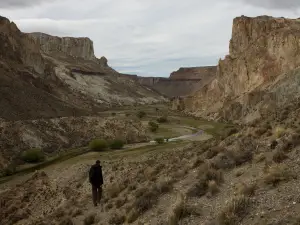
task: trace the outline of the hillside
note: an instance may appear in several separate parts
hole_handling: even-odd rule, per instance
[[[215,78],[216,74],[216,69],[215,65],[210,67],[199,67],[181,68],[177,71],[171,73],[169,78],[156,77],[135,77],[141,85],[148,87],[170,98],[181,96],[186,96],[190,95],[199,90],[208,83]]]
[[[184,108],[187,112],[213,119],[240,120],[244,122],[251,122],[256,119],[264,117],[277,108],[281,108],[294,101],[296,101],[300,93],[297,87],[299,74],[297,69],[300,65],[299,57],[299,44],[300,24],[298,19],[275,18],[267,16],[262,16],[253,18],[243,16],[234,19],[233,24],[229,55],[219,62],[217,69],[217,74],[216,78],[203,88],[196,93],[184,99],[177,99],[174,103],[174,108]]]
[[[0,17],[0,37],[1,41],[0,46],[1,51],[0,56],[1,84],[1,94],[0,107],[5,110],[0,111],[0,118],[16,120],[25,119],[30,119],[76,115],[90,115],[99,110],[115,106],[126,105],[153,103],[166,100],[157,93],[145,88],[134,80],[117,72],[108,66],[106,58],[97,59],[94,55],[93,45],[92,41],[87,38],[61,38],[39,33],[27,34],[21,32],[14,23],[3,17]]]

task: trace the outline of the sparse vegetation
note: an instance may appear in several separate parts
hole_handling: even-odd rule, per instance
[[[280,163],[287,159],[288,157],[282,150],[278,149],[274,152],[272,159],[273,157],[273,161],[277,163]]]
[[[148,124],[149,128],[151,132],[156,132],[158,130],[159,126],[158,124],[152,121],[149,121]]]
[[[103,151],[107,149],[108,148],[108,144],[105,140],[101,139],[96,139],[92,141],[91,141],[89,145],[89,149],[92,151]]]
[[[168,120],[166,116],[161,116],[163,117],[159,117],[157,120],[158,123],[164,123],[168,122]]]
[[[146,112],[142,111],[139,111],[137,114],[138,118],[140,118],[140,119],[145,117],[146,116]]]
[[[116,213],[112,215],[109,220],[109,224],[114,225],[120,225],[124,224],[124,223],[126,219],[127,218],[123,215],[119,214],[116,214]]]
[[[42,150],[37,148],[32,148],[34,149],[30,149],[24,152],[23,152],[21,157],[25,162],[32,163],[37,163],[41,162],[45,160],[45,156],[43,151]]]
[[[276,127],[274,131],[274,134],[276,138],[280,138],[281,137],[285,134],[286,130],[282,127]]]
[[[164,138],[156,138],[155,140],[157,144],[163,144],[164,142]]]
[[[96,215],[95,214],[91,214],[87,216],[86,216],[84,220],[84,225],[91,225],[95,223],[95,219]]]
[[[296,178],[296,175],[291,172],[286,165],[282,165],[282,164],[280,165],[273,165],[268,168],[264,177],[264,183],[268,185],[272,185],[273,187],[279,184],[280,182],[287,181],[293,178]]]
[[[237,191],[238,194],[243,195],[248,197],[252,197],[255,193],[256,187],[257,189],[257,184],[255,182],[248,184],[242,183],[238,184]]]
[[[247,210],[250,204],[250,199],[247,197],[243,195],[241,195],[232,199],[232,200],[229,205],[226,206],[219,215],[218,217],[218,221],[220,225],[233,225],[238,224],[247,212]]]
[[[114,140],[109,144],[111,145],[109,145],[111,149],[116,150],[122,149],[124,145],[124,142],[121,140]]]

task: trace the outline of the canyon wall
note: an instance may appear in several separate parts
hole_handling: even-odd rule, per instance
[[[214,76],[216,74],[217,68],[216,66],[207,66],[205,67],[183,67],[178,70],[171,73],[170,78],[172,80],[193,79],[204,79],[208,77]]]
[[[94,50],[93,43],[90,39],[85,37],[81,38],[65,37],[57,37],[42,33],[29,33],[31,34],[27,34],[32,37],[36,42],[40,44],[42,51],[48,54],[59,53],[63,53],[67,55],[72,57],[81,58],[87,60],[95,60],[96,58],[94,54]]]
[[[200,89],[205,85],[215,78],[216,74],[216,66],[211,66],[207,67],[201,67],[181,68],[177,71],[171,73],[169,78],[155,77],[135,77],[141,85],[147,86],[160,93],[170,98],[181,96],[187,96],[192,94]]]
[[[271,92],[268,88],[273,82],[277,82],[281,79],[287,79],[284,75],[290,73],[300,65],[300,19],[295,19],[275,18],[267,16],[263,16],[252,18],[243,16],[234,19],[232,30],[232,37],[230,41],[230,53],[224,59],[219,61],[216,78],[207,85],[207,86],[188,98],[184,99],[184,107],[187,112],[191,112],[197,115],[212,118],[224,117],[225,114],[229,116],[232,108],[239,108],[240,113],[236,118],[243,116],[252,110],[253,106],[249,107],[246,100],[248,95],[259,90],[264,90]],[[176,102],[174,102],[174,108],[176,108]]]

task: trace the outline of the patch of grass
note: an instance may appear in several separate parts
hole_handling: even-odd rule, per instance
[[[214,157],[221,152],[225,150],[224,149],[218,146],[217,146],[210,148],[206,153],[206,158],[209,159],[213,158]]]
[[[171,210],[171,212],[168,218],[168,225],[177,225],[183,214],[184,210],[185,203],[184,200],[184,196],[182,194],[178,194],[177,200],[176,201],[174,205]]]
[[[125,143],[121,140],[113,140],[110,144],[110,148],[114,150],[118,150],[123,148],[124,144]]]
[[[248,197],[252,197],[255,193],[256,187],[257,189],[257,185],[256,183],[244,184],[246,183],[241,183],[239,184],[238,184],[237,188],[237,192],[239,195],[243,195]]]
[[[89,144],[89,149],[92,151],[103,151],[107,149],[108,148],[108,144],[107,141],[100,139],[94,139],[96,140],[92,140]]]
[[[273,187],[277,186],[280,182],[288,181],[293,178],[295,179],[296,177],[296,175],[289,170],[287,166],[288,165],[279,164],[281,165],[273,165],[267,168],[266,173],[263,179],[264,183],[267,185],[272,185]]]
[[[288,157],[282,150],[278,149],[273,153],[273,154],[272,158],[274,162],[279,163],[283,162],[284,160],[288,159]]]
[[[241,195],[232,199],[232,200],[229,205],[226,206],[219,215],[218,217],[218,221],[220,225],[234,225],[239,224],[239,223],[243,218],[246,214],[249,206],[250,206],[250,199],[247,197],[243,195]]]
[[[221,171],[210,167],[206,164],[200,166],[198,173],[198,179],[196,183],[188,190],[187,194],[192,197],[200,197],[204,195],[209,191],[214,192],[216,188],[215,185],[217,185],[221,184],[224,180],[222,171]],[[208,185],[210,184],[211,186]]]
[[[118,196],[126,187],[120,183],[116,183],[109,185],[109,187],[107,189],[107,194],[109,198],[114,198],[118,197]]]
[[[145,117],[146,116],[146,112],[144,111],[139,111],[137,114],[138,118],[140,118],[140,119]]]
[[[21,157],[23,161],[30,163],[36,163],[43,162],[45,160],[45,156],[43,151],[42,150],[37,148],[32,148],[34,149],[30,149],[22,153]]]
[[[276,138],[279,138],[283,136],[286,132],[286,130],[282,127],[276,127],[274,131],[274,134]]]
[[[164,138],[155,138],[156,143],[159,144],[163,144],[164,142]]]
[[[217,182],[215,180],[212,180],[208,181],[208,193],[212,196],[219,192],[219,188]]]
[[[124,198],[120,198],[116,200],[115,205],[117,209],[118,207],[118,209],[122,207],[124,205],[126,205],[124,204],[128,201],[127,200],[124,196]]]
[[[96,214],[89,214],[89,215],[85,217],[84,221],[84,225],[91,225],[95,223],[95,220]]]
[[[112,215],[109,220],[109,224],[114,225],[120,225],[124,224],[124,223],[126,219],[127,218],[123,215],[115,213],[115,214]]]
[[[157,122],[161,123],[165,123],[169,121],[168,120],[166,116],[161,116],[163,117],[159,117],[157,120]]]
[[[158,124],[152,121],[149,121],[148,124],[149,128],[151,132],[156,132],[158,130],[159,126]]]

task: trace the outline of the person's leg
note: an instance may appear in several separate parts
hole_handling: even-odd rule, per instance
[[[97,187],[93,185],[92,186],[92,193],[93,203],[96,207],[97,205]]]
[[[102,186],[101,186],[99,187],[98,188],[97,201],[99,203],[100,203],[102,196]]]

